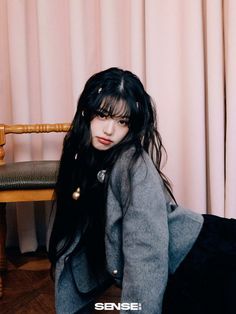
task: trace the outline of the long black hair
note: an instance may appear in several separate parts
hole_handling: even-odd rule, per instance
[[[55,208],[56,212],[49,244],[49,257],[54,268],[58,259],[67,251],[73,241],[79,227],[82,233],[81,242],[86,249],[88,259],[95,273],[105,266],[105,249],[104,244],[105,222],[106,192],[110,173],[114,164],[121,154],[132,146],[136,149],[127,168],[131,169],[136,159],[145,151],[150,155],[158,172],[162,178],[166,188],[172,197],[171,187],[169,182],[160,169],[161,165],[162,155],[165,150],[163,146],[161,137],[157,129],[156,114],[154,103],[147,93],[138,77],[131,72],[113,67],[93,75],[89,78],[79,99],[76,112],[69,131],[65,137],[55,192],[56,196]],[[106,151],[99,151],[92,147],[91,142],[90,122],[103,108],[109,116],[129,116],[128,126],[130,130],[121,142]],[[97,180],[97,173],[102,169],[107,169],[106,181],[102,184]],[[77,201],[72,198],[72,194],[80,186],[80,197]],[[115,106],[120,100],[125,106]],[[71,254],[76,254],[77,246]]]

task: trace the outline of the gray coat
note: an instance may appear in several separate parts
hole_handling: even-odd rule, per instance
[[[122,289],[121,302],[140,303],[142,309],[133,313],[148,314],[161,314],[163,295],[167,284],[168,274],[174,272],[192,247],[201,229],[203,222],[203,216],[195,213],[173,204],[165,191],[162,181],[149,156],[145,152],[138,160],[132,170],[132,192],[131,201],[125,210],[127,191],[127,166],[132,149],[127,152],[117,161],[111,174],[111,178],[108,188],[106,223],[105,241],[107,268],[98,280],[95,280],[91,274],[87,263],[85,251],[81,251],[70,263],[66,263],[64,257],[60,258],[56,267],[56,283],[55,287],[56,297],[56,309],[58,314],[67,314],[74,313],[91,302],[99,291],[104,290],[109,283],[109,278],[113,277],[115,281]],[[78,231],[77,237],[67,254],[72,250],[78,242],[80,237],[80,232]],[[128,312],[121,309],[120,313]]]

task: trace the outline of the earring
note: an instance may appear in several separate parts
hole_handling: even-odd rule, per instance
[[[102,88],[101,86],[98,90],[98,94],[100,94],[102,90]]]
[[[81,113],[81,114],[84,118],[84,109]]]
[[[74,200],[78,200],[80,196],[80,188],[78,187],[74,193],[73,191],[72,197]]]

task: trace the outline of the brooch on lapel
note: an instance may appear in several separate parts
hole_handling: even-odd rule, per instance
[[[105,179],[106,171],[107,170],[100,170],[97,174],[97,178],[100,183],[103,183]]]

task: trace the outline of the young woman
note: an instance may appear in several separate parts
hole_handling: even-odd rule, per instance
[[[49,247],[49,255],[55,275],[56,307],[57,313],[89,313],[94,311],[94,304],[97,296],[113,283],[121,287],[121,314],[126,312],[127,304],[138,303],[138,313],[147,314],[227,314],[236,312],[235,296],[236,288],[236,225],[235,220],[206,215],[201,215],[178,206],[172,194],[170,184],[160,169],[163,147],[160,135],[157,130],[155,109],[152,101],[136,75],[114,67],[94,75],[88,80],[79,99],[76,113],[70,130],[65,137],[56,190],[55,214]]]

